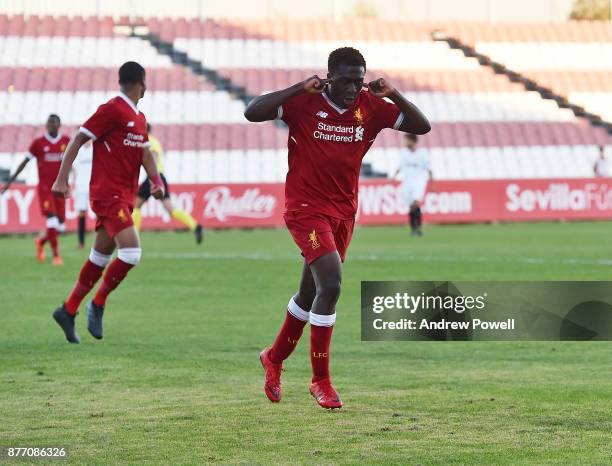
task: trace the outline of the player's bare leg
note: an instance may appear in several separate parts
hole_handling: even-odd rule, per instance
[[[284,323],[272,346],[264,349],[260,355],[260,360],[265,372],[264,390],[271,402],[278,402],[281,398],[281,374],[283,361],[289,357],[294,350],[303,332],[304,327],[309,320],[309,312],[316,293],[316,289],[310,268],[306,262],[304,262],[298,293],[292,297],[288,304]]]
[[[162,199],[162,203],[165,209],[170,216],[175,219],[187,226],[194,234],[196,239],[196,244],[201,244],[203,240],[203,228],[201,224],[198,224],[194,217],[184,210],[175,208],[170,198]]]
[[[83,249],[85,244],[86,224],[86,217],[87,211],[79,211],[78,216],[78,248]]]
[[[141,208],[145,201],[146,201],[143,197],[137,196],[134,209],[132,213],[132,217],[134,225],[137,231],[141,230],[142,217],[141,216]]]
[[[35,239],[37,258],[39,262],[45,262],[44,244],[49,241],[52,251],[52,261],[53,265],[59,266],[63,265],[63,260],[59,254],[58,233],[60,225],[60,221],[55,214],[47,214],[46,227],[46,233],[44,237]]]
[[[117,256],[108,267],[102,282],[93,299],[87,303],[88,319],[88,330],[93,337],[97,339],[103,339],[103,325],[102,321],[107,297],[119,284],[127,275],[129,271],[139,262],[141,254],[140,241],[137,230],[133,225],[124,229],[115,235],[113,240],[106,233],[96,236],[96,248],[99,247],[105,251],[114,250],[116,245],[118,252]]]
[[[59,253],[59,242],[58,240],[59,234],[65,232],[65,200],[66,199],[54,196],[54,215],[48,218],[48,236],[52,251],[52,264],[56,266],[61,266],[65,264]],[[50,223],[51,221],[51,227],[49,227]]]
[[[411,229],[411,236],[422,236],[422,216],[420,202],[415,200],[411,203],[410,208],[409,216]]]
[[[311,332],[311,349],[310,353],[313,375],[310,391],[320,406],[331,409],[342,407],[342,402],[331,382],[329,371],[330,343],[336,318],[335,307],[340,295],[341,287],[341,273],[342,265],[340,257],[337,251],[333,251],[315,260],[310,266],[316,289],[316,293],[312,305],[310,314]]]
[[[36,255],[38,262],[43,263],[45,262],[46,258],[46,256],[44,248],[45,238],[40,236],[36,236],[34,240],[35,244],[36,251]]]
[[[302,273],[298,293],[294,297],[294,301],[303,309],[311,309],[316,295],[316,287],[313,275],[309,265],[304,261]]]

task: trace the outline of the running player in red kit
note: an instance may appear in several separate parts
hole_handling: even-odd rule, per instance
[[[46,133],[32,141],[25,158],[17,168],[15,172],[3,188],[2,192],[6,191],[32,158],[36,158],[39,178],[37,194],[42,215],[46,217],[46,236],[35,238],[37,260],[44,263],[45,259],[44,243],[49,242],[53,256],[52,263],[57,266],[63,265],[63,261],[59,254],[58,233],[64,230],[65,212],[65,199],[54,195],[50,189],[59,171],[63,153],[70,141],[68,136],[58,134],[61,123],[59,116],[55,114],[50,114],[46,123]]]
[[[81,146],[88,140],[93,140],[93,157],[90,187],[90,204],[97,217],[95,228],[96,234],[94,245],[66,302],[52,313],[70,343],[79,343],[80,339],[75,330],[75,319],[80,303],[100,278],[106,266],[110,263],[95,296],[88,304],[88,329],[92,336],[100,340],[103,336],[102,318],[108,294],[116,288],[140,259],[141,251],[138,233],[134,227],[131,214],[137,191],[140,166],[143,166],[152,184],[150,193],[157,198],[163,198],[163,184],[149,149],[146,117],[137,107],[138,100],[143,97],[146,89],[144,68],[136,62],[126,62],[119,68],[119,83],[121,92],[99,108],[83,125],[67,149],[58,175],[51,190],[58,195],[67,196],[69,192],[68,183],[69,172]],[[111,263],[111,254],[118,248],[117,256]]]
[[[250,121],[257,122],[281,118],[289,127],[288,150],[289,169],[286,179],[285,193],[286,201],[285,223],[305,259],[299,290],[289,301],[284,323],[272,346],[261,351],[260,359],[265,371],[264,391],[272,403],[281,401],[281,374],[283,361],[293,352],[307,322],[311,323],[310,356],[313,374],[310,392],[323,408],[341,408],[342,402],[331,382],[329,371],[330,342],[336,318],[335,306],[340,294],[342,265],[352,235],[357,207],[358,181],[362,159],[380,131],[386,127],[414,134],[426,134],[431,128],[426,117],[385,80],[377,79],[364,86],[366,63],[360,52],[348,46],[334,51],[329,55],[327,80],[314,76],[283,90],[263,95],[250,102],[244,116]]]

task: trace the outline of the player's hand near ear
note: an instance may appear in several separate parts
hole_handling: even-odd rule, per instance
[[[375,80],[368,83],[367,86],[370,92],[374,95],[381,98],[388,97],[397,90],[382,78],[380,78]]]
[[[324,91],[325,87],[329,82],[329,79],[324,79],[320,78],[316,75],[306,79],[303,83],[304,90],[309,93],[321,93]]]

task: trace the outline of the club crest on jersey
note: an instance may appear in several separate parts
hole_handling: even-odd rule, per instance
[[[135,126],[135,122],[134,121],[130,121],[127,123],[127,127],[133,127]]]
[[[326,118],[328,115],[329,114],[325,112],[321,110],[322,111],[317,112],[316,115],[317,116],[321,117],[322,118]]]
[[[123,208],[122,208],[118,211],[117,216],[122,223],[128,222],[127,221],[128,219],[126,214]]]
[[[44,152],[48,152],[49,150],[49,146],[44,146],[43,150]]]
[[[360,108],[357,108],[354,113],[354,117],[358,124],[363,124],[363,115]]]
[[[309,233],[308,240],[313,250],[317,249],[320,247],[320,243],[317,237],[316,231],[313,228],[313,231]]]

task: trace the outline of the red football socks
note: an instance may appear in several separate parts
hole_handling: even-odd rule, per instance
[[[105,305],[107,297],[119,284],[126,277],[128,273],[135,265],[124,262],[120,258],[115,258],[109,266],[105,274],[102,282],[93,300],[94,304],[101,307]]]
[[[330,344],[334,326],[336,319],[336,314],[326,315],[321,315],[310,312],[311,334],[311,349],[310,354],[313,376],[312,381],[316,382],[329,377]]]
[[[51,246],[53,257],[57,257],[59,254],[58,249],[57,230],[54,228],[47,228],[46,240],[47,239],[48,239]],[[46,239],[43,239],[43,244],[45,240]]]
[[[88,260],[87,260],[82,268],[78,279],[68,299],[65,304],[65,306],[69,314],[74,315],[77,311],[79,306],[82,301],[102,275],[104,268],[99,266]]]
[[[279,364],[289,357],[294,350],[302,334],[307,321],[300,320],[293,315],[287,309],[286,318],[277,337],[271,348],[269,355],[270,360],[275,364]]]

